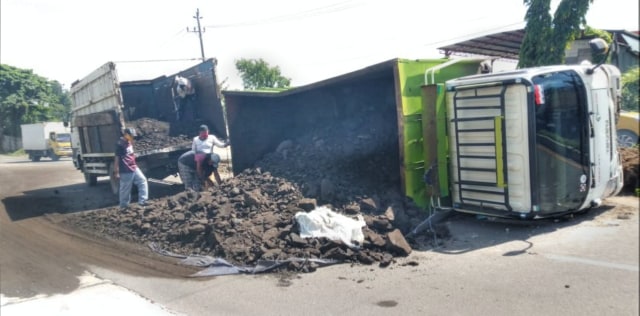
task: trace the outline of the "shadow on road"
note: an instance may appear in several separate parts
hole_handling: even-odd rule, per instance
[[[515,256],[527,253],[534,245],[528,240],[532,237],[556,231],[565,228],[578,225],[583,222],[592,221],[601,214],[615,208],[612,206],[604,205],[580,214],[575,214],[553,219],[529,220],[504,219],[460,213],[456,213],[442,224],[450,235],[446,238],[440,238],[427,232],[424,236],[423,242],[417,250],[432,251],[444,254],[456,255],[511,242],[520,241],[521,248],[505,252],[502,256]]]
[[[83,183],[64,186],[47,188],[22,192],[23,195],[3,198],[2,202],[9,217],[13,221],[17,221],[52,213],[67,214],[86,211],[108,207],[113,207],[118,205],[118,201],[117,197],[111,193],[108,179],[100,182],[96,186],[90,187]],[[183,189],[182,185],[169,185],[149,181],[149,191],[150,199],[159,198],[176,194]],[[136,201],[136,195],[132,194],[132,201]]]

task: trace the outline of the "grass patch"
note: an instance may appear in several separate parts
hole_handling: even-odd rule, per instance
[[[13,152],[8,152],[7,155],[12,156],[19,156],[26,155],[25,151],[22,148],[18,150]]]

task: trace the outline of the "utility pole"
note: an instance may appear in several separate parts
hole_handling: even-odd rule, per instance
[[[187,27],[187,32],[197,32],[199,36],[199,37],[201,52],[202,61],[204,62],[205,61],[205,57],[203,45],[202,34],[205,30],[204,28],[201,29],[200,23],[200,19],[202,19],[202,18],[199,13],[199,9],[196,9],[196,15],[192,17],[197,20],[197,30],[194,26],[193,30],[189,30],[189,27]]]

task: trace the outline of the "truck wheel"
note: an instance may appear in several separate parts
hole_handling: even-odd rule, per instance
[[[54,161],[58,161],[60,158],[61,157],[57,155],[52,153],[50,156],[50,158]]]
[[[618,146],[621,147],[631,147],[635,146],[638,142],[638,135],[637,135],[631,131],[627,130],[618,130],[617,132],[617,136]]]
[[[111,163],[109,168],[109,172],[110,184],[111,190],[114,195],[119,195],[119,178],[116,178],[114,170],[114,165],[115,164]]]
[[[97,177],[95,174],[85,173],[84,174],[85,181],[89,186],[93,186],[97,185]]]
[[[36,155],[32,156],[31,155],[31,159],[34,163],[35,162],[41,161],[40,160],[41,157],[39,156],[34,156]]]

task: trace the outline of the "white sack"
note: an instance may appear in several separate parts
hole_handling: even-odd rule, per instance
[[[316,208],[309,213],[299,212],[295,214],[295,218],[300,228],[300,237],[304,238],[315,237],[325,237],[332,240],[339,240],[351,248],[358,248],[364,241],[364,236],[362,229],[366,224],[362,216],[358,215],[358,221],[337,213],[324,206]],[[357,242],[356,246],[353,242]]]

